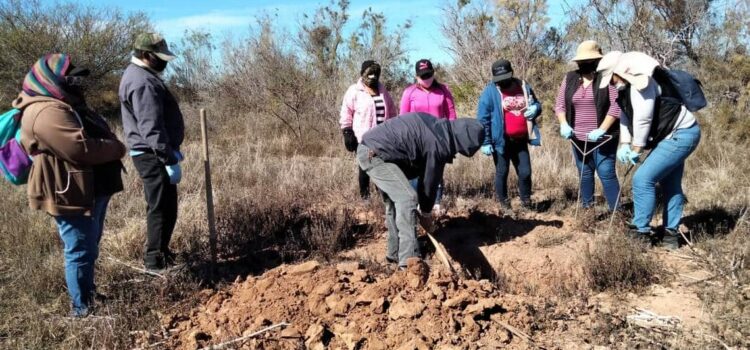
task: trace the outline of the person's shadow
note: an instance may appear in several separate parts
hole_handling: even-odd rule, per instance
[[[492,281],[497,279],[497,272],[482,252],[479,247],[506,242],[529,233],[538,226],[563,227],[563,222],[559,220],[542,220],[504,217],[476,211],[471,213],[466,217],[458,217],[447,219],[434,233],[435,239],[443,245],[451,259],[460,264],[470,277],[477,279],[488,279]]]

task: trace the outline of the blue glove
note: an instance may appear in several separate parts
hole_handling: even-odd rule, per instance
[[[636,165],[640,160],[640,153],[637,153],[631,150],[629,150],[628,155],[628,160],[632,165]]]
[[[588,141],[592,141],[593,142],[598,141],[604,136],[605,132],[606,131],[598,128],[587,134],[587,137]]]
[[[560,124],[560,133],[563,138],[568,139],[572,138],[574,132],[573,130],[567,122],[564,122]]]
[[[524,116],[527,120],[533,120],[536,115],[538,111],[538,105],[534,104],[533,104],[529,106],[525,109]]]
[[[170,180],[170,183],[174,185],[178,184],[181,180],[182,173],[181,171],[181,167],[178,162],[177,164],[171,165],[166,165],[165,168]]]
[[[630,152],[631,152],[629,144],[622,144],[619,148],[617,152],[616,156],[619,162],[623,163],[627,163],[628,161]]]
[[[488,145],[483,145],[481,148],[481,152],[487,156],[492,155],[493,151],[494,153],[493,146],[490,144],[486,144]]]
[[[184,156],[183,155],[180,151],[176,150],[174,150],[174,154],[176,159],[180,162],[184,160]]]

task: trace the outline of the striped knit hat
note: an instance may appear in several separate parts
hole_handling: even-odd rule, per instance
[[[36,62],[26,76],[23,83],[23,91],[30,96],[43,96],[52,97],[63,101],[67,95],[61,85],[64,77],[71,65],[70,58],[67,54],[47,54]]]

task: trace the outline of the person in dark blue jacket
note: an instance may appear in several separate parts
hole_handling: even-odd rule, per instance
[[[532,173],[528,145],[541,146],[541,138],[536,119],[542,113],[542,106],[529,85],[524,81],[514,77],[511,63],[506,60],[498,60],[492,64],[492,80],[485,88],[480,98],[477,113],[477,118],[483,126],[485,135],[482,153],[488,156],[492,156],[496,167],[495,182],[495,190],[497,199],[505,210],[511,209],[507,191],[507,181],[511,161],[515,167],[518,178],[518,185],[523,208],[531,208]]]
[[[424,227],[429,230],[431,223],[431,213],[445,165],[452,162],[457,153],[470,157],[478,151],[484,140],[484,133],[482,125],[474,119],[440,120],[426,113],[408,113],[387,121],[366,132],[357,150],[357,159],[360,166],[384,194],[387,227],[389,232],[386,259],[404,268],[409,257],[420,257],[416,236],[417,204],[422,211],[420,218]],[[409,179],[418,178],[418,185],[416,191],[410,184]]]

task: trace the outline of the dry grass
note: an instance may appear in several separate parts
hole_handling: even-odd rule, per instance
[[[299,139],[284,133],[274,122],[221,109],[211,110],[212,162],[215,197],[220,232],[221,278],[214,285],[206,277],[207,241],[203,197],[203,166],[201,162],[196,108],[185,106],[189,136],[183,150],[187,154],[180,194],[180,216],[173,244],[189,267],[168,282],[143,276],[103,257],[108,255],[139,266],[145,224],[142,188],[131,162],[127,160],[126,191],[114,197],[109,209],[97,279],[101,291],[111,297],[99,314],[107,318],[72,323],[61,318],[68,308],[63,276],[61,247],[53,222],[46,216],[27,209],[23,188],[0,187],[0,194],[4,199],[0,212],[3,224],[0,231],[0,314],[5,316],[0,324],[0,346],[10,348],[129,348],[138,341],[154,343],[160,340],[158,314],[170,308],[188,306],[196,302],[196,291],[209,286],[219,287],[240,275],[260,272],[279,263],[314,256],[329,258],[380,227],[357,226],[351,210],[358,200],[356,188],[356,167],[353,155],[343,151],[340,138],[335,132]],[[733,161],[748,158],[748,148],[738,147],[731,152],[720,134],[706,133],[699,151],[688,161],[684,187],[690,201],[686,214],[722,209],[731,215],[748,202],[750,163]],[[641,254],[642,248],[615,236],[599,238],[587,253],[588,275],[593,289],[636,289],[653,281],[662,273],[649,256]],[[557,137],[554,125],[544,125],[544,147],[532,149],[534,200],[551,202],[551,210],[571,216],[578,184],[569,144]],[[479,155],[471,159],[460,157],[448,167],[446,175],[448,204],[460,205],[464,199],[487,201],[492,198],[494,167],[490,158]],[[738,328],[745,315],[724,309],[745,310],[733,305],[748,305],[741,295],[712,294],[717,316],[717,332],[727,339],[736,339],[748,327]],[[715,251],[715,256],[729,256],[735,252],[731,235],[718,234],[700,238],[726,247]],[[717,215],[695,216],[685,224],[692,228],[704,227],[706,231],[727,232],[707,219]],[[517,195],[514,175],[510,175],[510,195]],[[560,236],[542,245],[560,244]],[[629,197],[629,185],[622,192]]]

